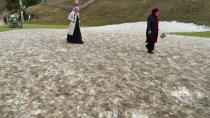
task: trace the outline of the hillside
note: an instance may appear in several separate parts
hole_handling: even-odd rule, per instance
[[[192,22],[198,24],[203,24],[210,25],[210,18],[209,14],[210,10],[210,1],[204,0],[150,0],[119,0],[115,1],[111,0],[98,0],[96,3],[84,11],[83,10],[82,17],[82,21],[89,25],[98,25],[111,24],[127,22],[131,22],[142,21],[146,20],[147,16],[151,13],[151,9],[157,7],[161,9],[160,18],[160,20],[176,20],[184,22]]]
[[[76,5],[73,0],[58,0],[60,1],[54,0],[43,0],[42,2],[46,3],[44,4],[42,4],[42,3],[38,5],[32,6],[28,8],[27,8],[26,12],[32,14],[33,18],[33,20],[29,23],[38,24],[47,24],[52,25],[50,24],[63,25],[67,25],[68,23],[67,16],[68,16],[70,11],[65,9],[66,6],[67,7],[75,6]],[[88,0],[80,0],[80,5],[87,1]],[[58,7],[51,7],[53,6],[60,6]],[[63,6],[64,8],[62,8]]]
[[[0,12],[1,14],[6,6],[6,1],[4,0],[0,0]]]
[[[42,5],[35,5],[37,6],[33,6],[28,9],[28,13],[31,13],[33,17],[33,20],[29,23],[38,24],[52,24],[63,25],[67,25],[68,23],[66,19],[66,18],[68,15],[69,14],[68,11],[65,10],[60,8],[54,8]]]
[[[175,20],[183,22],[192,22],[197,24],[201,24],[210,25],[210,18],[209,14],[210,10],[210,1],[208,0],[157,0],[120,0],[97,0],[96,2],[87,8],[81,11],[81,17],[82,25],[89,26],[105,25],[110,24],[115,24],[127,22],[145,21],[147,17],[150,13],[152,8],[157,7],[161,9],[161,13],[159,19],[163,21],[168,20]],[[51,24],[55,19],[60,18],[55,24],[67,25],[66,17],[68,16],[68,11],[61,9],[53,10],[54,8],[47,7],[46,6],[42,6],[35,10],[30,10],[35,8],[29,8],[29,13],[30,12],[39,16],[39,18],[42,18],[43,14],[39,12],[44,12],[44,14],[48,13],[48,15],[45,15],[46,19],[53,21],[51,22],[47,21],[46,23],[44,19],[38,19],[32,22],[34,23]],[[48,0],[46,1],[54,2],[65,5],[74,5],[71,0],[61,0],[56,2],[56,0]],[[59,14],[55,13],[59,11]],[[81,1],[84,2],[85,0]]]

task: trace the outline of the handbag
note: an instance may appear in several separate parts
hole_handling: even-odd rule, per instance
[[[163,39],[167,37],[165,33],[161,33],[160,37]]]

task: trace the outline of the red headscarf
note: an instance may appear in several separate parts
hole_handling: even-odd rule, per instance
[[[161,10],[158,8],[156,8],[152,10],[152,14],[154,15],[159,11]]]

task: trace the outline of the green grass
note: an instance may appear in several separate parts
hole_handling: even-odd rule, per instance
[[[210,31],[205,31],[207,32],[193,32],[187,33],[189,32],[184,32],[180,33],[182,32],[178,33],[170,33],[173,34],[180,35],[189,36],[193,36],[202,37],[206,37],[210,38]]]
[[[205,25],[210,26],[210,0],[97,0],[95,3],[84,9],[81,9],[80,14],[81,26],[97,26],[115,24],[131,22],[147,21],[147,16],[151,14],[151,10],[156,7],[160,8],[160,12],[159,19],[161,21],[173,21],[175,20],[180,22],[193,23],[201,25]],[[65,9],[59,8],[50,7],[43,5],[32,6],[26,9],[27,13],[31,13],[35,16],[31,22],[31,23],[36,24],[68,25],[68,22],[67,18],[70,11],[66,11]],[[65,5],[74,5],[74,2],[69,0],[68,1],[60,0],[48,0],[46,1],[59,3]],[[88,0],[81,0],[82,3]]]
[[[161,21],[171,21],[175,20],[180,22],[193,23],[201,25],[210,25],[210,14],[209,16],[210,8],[210,0],[97,0],[94,4],[84,10],[82,10],[80,14],[81,16],[81,20],[83,25],[88,25],[92,26],[105,25],[131,22],[146,21],[147,17],[151,14],[151,10],[156,7],[160,8],[160,12],[159,19]]]
[[[68,26],[58,25],[46,25],[32,24],[23,24],[23,28],[8,28],[8,26],[7,25],[3,26],[0,27],[0,32],[13,30],[28,29],[37,29],[42,28],[57,29],[64,29],[68,28]]]

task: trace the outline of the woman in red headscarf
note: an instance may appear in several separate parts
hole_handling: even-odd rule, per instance
[[[152,14],[149,16],[148,17],[147,22],[147,26],[146,35],[147,39],[146,40],[147,44],[146,46],[148,50],[148,53],[152,54],[154,49],[155,43],[157,42],[158,36],[158,25],[159,21],[158,20],[159,10],[160,12],[159,8],[156,8],[152,10]]]

